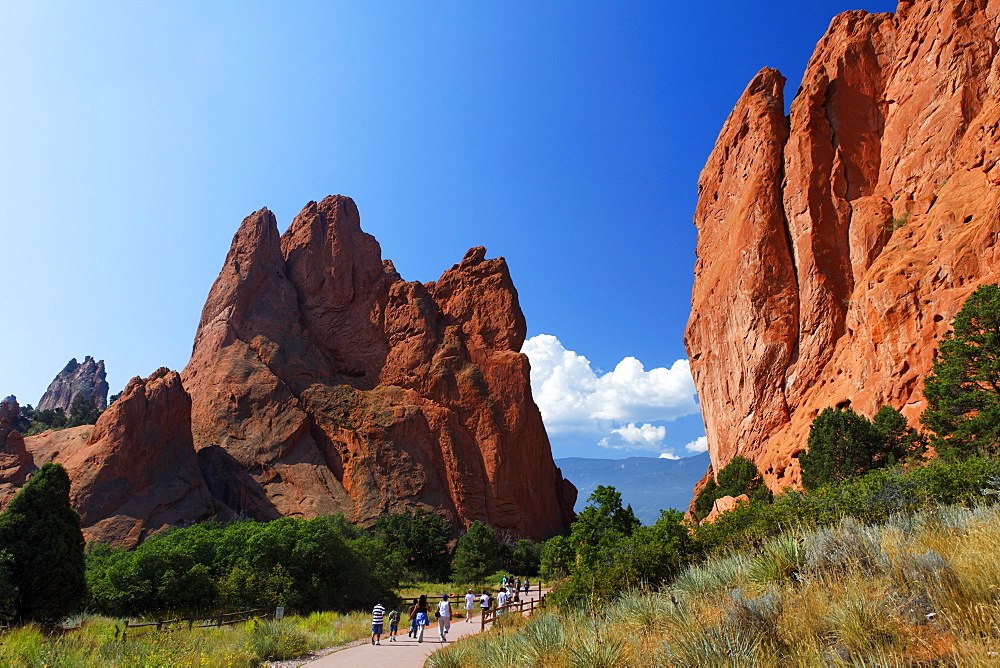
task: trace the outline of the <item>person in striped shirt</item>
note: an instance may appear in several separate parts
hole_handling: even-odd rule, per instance
[[[374,607],[373,611],[371,644],[376,645],[380,645],[380,637],[383,632],[383,626],[385,613],[385,609],[381,601],[379,599]]]

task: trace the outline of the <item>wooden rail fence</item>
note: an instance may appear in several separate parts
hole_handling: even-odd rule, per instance
[[[271,616],[271,608],[259,608],[230,613],[226,613],[205,617],[185,617],[173,619],[159,619],[155,622],[133,623],[127,621],[121,631],[123,642],[126,638],[129,629],[149,627],[155,627],[155,631],[167,631],[178,630],[177,625],[186,624],[188,630],[193,629],[197,623],[197,628],[219,627],[242,623],[254,618],[266,618]]]
[[[545,607],[545,594],[539,599],[533,599],[517,602],[509,603],[503,606],[482,611],[481,620],[481,630],[484,630],[487,623],[495,622],[497,617],[510,610],[522,615],[527,610],[529,617],[537,609]]]

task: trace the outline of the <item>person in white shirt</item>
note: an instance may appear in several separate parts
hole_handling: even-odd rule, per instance
[[[497,595],[497,615],[503,614],[501,608],[507,604],[508,600],[508,595],[505,589],[500,589]]]
[[[465,597],[465,603],[466,615],[467,623],[471,621],[473,614],[474,607],[476,599],[473,589],[469,589]]]
[[[440,641],[445,643],[447,634],[450,630],[451,610],[451,606],[448,594],[444,594],[441,601],[438,605],[437,615],[438,621]]]

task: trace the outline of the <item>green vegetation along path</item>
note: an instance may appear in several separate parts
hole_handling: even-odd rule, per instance
[[[339,650],[306,665],[317,668],[354,668],[366,666],[391,666],[395,668],[421,668],[429,655],[463,637],[480,631],[480,622],[477,603],[477,611],[471,622],[459,618],[452,622],[447,643],[439,642],[436,620],[431,615],[431,625],[425,628],[423,643],[419,643],[414,639],[407,636],[408,627],[406,610],[402,615],[400,623],[400,634],[395,642],[389,642],[384,634],[379,647],[367,642]],[[539,599],[539,593],[534,587],[528,597],[522,595],[521,600]],[[464,597],[460,594],[452,607],[464,609]],[[433,607],[438,599],[429,599]]]

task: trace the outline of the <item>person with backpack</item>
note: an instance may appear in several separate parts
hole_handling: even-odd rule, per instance
[[[388,615],[389,631],[389,642],[396,642],[397,640],[396,636],[398,632],[398,627],[400,616],[399,606],[398,603]]]

